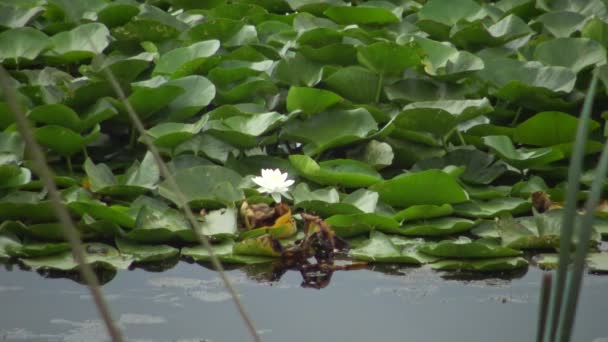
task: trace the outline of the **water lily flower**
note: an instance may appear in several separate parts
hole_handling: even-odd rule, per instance
[[[261,187],[257,190],[263,193],[268,193],[272,196],[273,200],[277,203],[281,203],[281,196],[290,197],[287,193],[288,189],[295,181],[287,179],[288,175],[287,173],[283,173],[278,169],[262,169],[261,172],[262,177],[258,176],[253,178],[253,182],[254,182]]]

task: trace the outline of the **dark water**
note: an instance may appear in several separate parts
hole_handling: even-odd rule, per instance
[[[542,271],[533,268],[505,279],[465,280],[445,279],[445,274],[425,269],[390,269],[391,274],[373,270],[361,270],[335,273],[330,284],[321,290],[300,287],[301,277],[298,272],[288,272],[277,282],[255,281],[255,271],[232,270],[229,274],[264,341],[534,341],[536,326],[539,287]],[[103,289],[115,317],[119,321],[128,341],[246,341],[250,339],[216,273],[199,265],[181,262],[173,268],[160,274],[139,269],[119,272]],[[106,341],[104,330],[85,287],[67,279],[46,279],[34,272],[0,268],[0,341]],[[588,275],[585,279],[573,341],[591,341],[608,336],[608,276]]]

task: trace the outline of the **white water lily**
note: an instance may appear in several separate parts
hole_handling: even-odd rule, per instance
[[[269,193],[277,204],[281,202],[281,196],[290,197],[287,193],[288,189],[295,181],[287,179],[288,175],[287,173],[283,173],[278,169],[262,169],[261,172],[262,177],[258,176],[251,179],[254,182],[261,187],[257,190],[263,193]]]

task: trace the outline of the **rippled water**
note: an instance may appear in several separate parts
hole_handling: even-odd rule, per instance
[[[480,280],[451,279],[447,274],[420,268],[398,268],[370,269],[335,273],[328,286],[320,290],[301,287],[301,275],[296,272],[287,272],[279,281],[266,281],[264,272],[258,268],[228,271],[264,341],[532,341],[535,335],[539,288],[542,271],[532,267],[527,272]],[[119,272],[103,289],[114,315],[129,341],[249,341],[246,330],[216,273],[199,265],[180,262],[172,269],[159,273],[139,269]],[[106,341],[104,327],[98,319],[86,287],[67,279],[45,279],[36,273],[8,267],[0,269],[0,341]],[[573,341],[591,341],[608,336],[608,276],[588,275],[585,279]]]

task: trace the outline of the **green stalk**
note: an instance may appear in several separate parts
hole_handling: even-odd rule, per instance
[[[585,206],[586,211],[580,228],[578,241],[575,254],[573,266],[568,278],[567,295],[561,309],[562,313],[560,319],[557,331],[558,341],[562,342],[566,342],[570,340],[571,335],[585,266],[585,261],[589,246],[589,241],[591,237],[595,212],[601,197],[604,183],[608,169],[608,142],[606,142],[600,158],[599,164],[595,172],[591,190]]]
[[[572,155],[571,155],[568,173],[567,189],[562,224],[562,229],[560,237],[560,249],[558,266],[553,284],[549,309],[549,317],[544,336],[546,342],[554,341],[560,318],[560,310],[561,310],[568,266],[570,262],[570,256],[574,219],[576,214],[577,196],[580,188],[579,179],[581,178],[585,145],[588,133],[592,105],[597,85],[598,74],[595,70],[587,93],[580,116]]]
[[[380,101],[381,94],[383,81],[383,76],[384,76],[381,72],[379,75],[377,86],[375,99],[375,103],[379,103]]]

